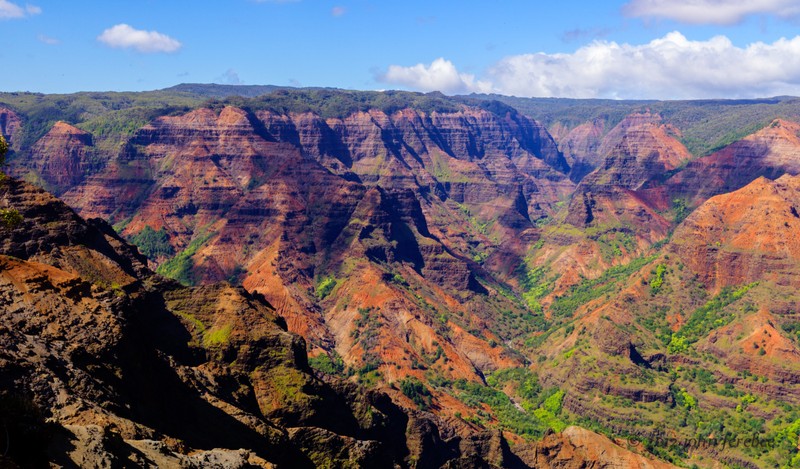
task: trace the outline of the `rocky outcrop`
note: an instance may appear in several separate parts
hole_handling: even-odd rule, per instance
[[[626,444],[620,441],[615,442],[604,436],[582,428],[573,426],[566,428],[562,433],[551,433],[533,447],[522,454],[523,459],[533,467],[545,469],[571,469],[630,468],[672,469],[678,467],[670,464],[649,459],[619,444]]]

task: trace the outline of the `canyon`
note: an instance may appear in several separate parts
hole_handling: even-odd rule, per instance
[[[502,97],[278,88],[260,97],[220,96],[199,85],[153,104],[144,96],[71,95],[52,107],[46,95],[0,94],[0,131],[10,145],[2,206],[20,211],[22,225],[5,228],[2,260],[4,307],[2,332],[12,344],[3,356],[5,413],[34,408],[31,439],[47,439],[51,452],[74,461],[148,461],[153,464],[287,465],[274,451],[283,444],[306,465],[342,464],[415,467],[628,467],[696,464],[701,467],[770,467],[795,457],[800,409],[800,339],[798,323],[800,172],[800,102],[789,98],[751,102],[560,102]],[[776,442],[772,449],[657,446],[661,434],[680,442],[732,434],[757,434]],[[152,397],[161,392],[176,402],[172,419],[133,392]],[[727,127],[702,122],[702,113],[714,113]],[[194,433],[204,418],[220,433]],[[148,358],[147,366],[131,362],[138,354]]]

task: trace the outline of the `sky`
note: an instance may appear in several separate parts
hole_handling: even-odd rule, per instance
[[[328,87],[369,90],[399,89],[450,94],[493,93],[518,96],[631,99],[750,98],[800,94],[800,0],[463,0],[450,2],[437,0],[129,0],[97,1],[66,0],[0,0],[0,91],[67,93],[82,91],[137,91],[159,89],[182,83],[206,83]]]

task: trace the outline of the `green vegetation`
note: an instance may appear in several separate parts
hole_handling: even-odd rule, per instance
[[[543,309],[539,301],[553,290],[553,282],[544,280],[548,269],[542,267],[538,267],[532,270],[527,270],[527,266],[524,262],[517,271],[523,291],[523,298],[530,311],[537,314],[543,314]]]
[[[404,395],[413,401],[421,410],[425,410],[429,409],[432,403],[432,396],[430,392],[417,378],[412,377],[408,377],[400,381],[400,389]]]
[[[726,307],[740,299],[752,288],[758,284],[756,283],[741,286],[739,289],[725,288],[721,292],[692,313],[686,322],[677,333],[673,334],[668,350],[671,353],[679,353],[687,350],[689,345],[704,337],[712,330],[730,323],[737,316],[735,311],[725,311]]]
[[[206,330],[203,336],[203,343],[205,347],[223,345],[227,343],[230,337],[232,330],[232,325],[226,325],[222,327],[216,327]]]
[[[326,374],[342,376],[345,374],[345,365],[341,356],[334,350],[329,354],[321,353],[315,356],[309,358],[309,365],[313,368]]]
[[[204,235],[199,235],[193,240],[189,244],[186,248],[171,259],[158,267],[156,271],[162,275],[176,280],[185,285],[191,285],[195,283],[194,263],[192,257],[215,233],[209,233]]]
[[[5,209],[0,209],[0,225],[8,229],[13,228],[21,223],[23,219],[22,215],[15,209],[3,208]]]
[[[140,232],[130,238],[130,241],[139,248],[140,252],[149,258],[154,260],[159,257],[166,256],[170,256],[175,252],[169,242],[169,236],[165,228],[163,227],[156,231],[149,226],[145,226]]]
[[[635,259],[626,265],[614,266],[606,270],[602,275],[595,279],[585,279],[580,283],[571,287],[564,295],[556,297],[550,308],[553,315],[557,317],[571,317],[580,306],[604,295],[616,291],[619,282],[627,279],[630,275],[655,259],[656,255]]]
[[[477,100],[497,100],[514,107],[525,115],[533,117],[548,128],[558,123],[571,129],[581,124],[597,120],[604,123],[604,129],[609,130],[631,113],[648,111],[659,114],[682,132],[680,139],[691,153],[698,156],[706,155],[767,126],[775,117],[798,118],[797,98],[785,97],[761,99],[684,101],[606,100],[592,100],[553,98],[524,98],[490,95],[474,95],[469,98],[463,98],[464,102],[471,103]]]
[[[672,199],[672,207],[674,214],[674,224],[679,224],[688,217],[691,212],[691,210],[683,199],[677,198]]]
[[[567,425],[556,416],[561,413],[562,403],[564,395],[564,391],[558,390],[544,401],[541,407],[534,410],[534,415],[546,425],[550,428],[557,432],[563,431]]]
[[[333,277],[324,277],[319,283],[316,288],[316,294],[317,298],[321,300],[326,298],[333,291],[337,284],[337,280]]]
[[[0,103],[24,115],[20,148],[26,150],[50,130],[57,121],[64,121],[82,128],[95,134],[96,144],[101,149],[105,148],[107,138],[119,143],[121,135],[113,132],[114,129],[126,132],[144,122],[148,122],[158,116],[187,111],[202,104],[203,98],[179,93],[162,91],[124,93],[106,92],[88,92],[69,94],[55,94],[47,95],[36,93],[0,93]]]
[[[379,310],[368,307],[358,309],[359,316],[354,323],[355,327],[351,332],[351,336],[354,340],[354,344],[360,344],[364,352],[363,357],[363,366],[355,372],[359,373],[360,381],[365,379],[367,384],[371,385],[376,378],[377,370],[382,363],[381,359],[376,350],[378,344],[381,325],[380,314]]]
[[[13,228],[21,223],[23,219],[22,215],[15,209],[11,208],[2,208],[0,211],[0,227],[8,229]],[[5,165],[5,157],[9,147],[5,139],[0,134],[0,168]],[[0,170],[0,182],[5,178],[5,174]]]
[[[7,152],[9,148],[7,143],[5,139],[1,134],[0,136],[0,167],[4,166],[5,164],[5,157]]]
[[[664,279],[664,275],[667,269],[666,264],[658,264],[656,268],[652,273],[654,275],[650,282],[651,293],[655,294],[659,292],[663,284]]]
[[[800,441],[800,419],[798,419],[777,433],[775,437],[780,452],[784,457],[785,462],[781,467],[782,469],[793,468],[800,468],[800,450],[798,450],[798,441]]]
[[[697,408],[697,400],[693,396],[689,394],[685,388],[681,388],[679,389],[674,387],[670,389],[675,400],[676,405],[683,407],[690,410]]]
[[[614,231],[601,234],[597,239],[600,250],[601,256],[605,262],[611,262],[616,258],[635,252],[637,246],[635,237],[630,233],[622,231]]]
[[[355,113],[376,109],[388,114],[407,108],[415,109],[428,114],[435,112],[454,112],[460,109],[459,103],[438,92],[425,94],[421,93],[398,91],[375,92],[369,91],[352,91],[320,88],[316,89],[278,90],[266,95],[250,99],[239,97],[230,97],[221,101],[211,101],[208,105],[215,106],[233,105],[254,111],[267,110],[277,113],[304,113],[309,112],[317,114],[324,118],[343,118]]]
[[[508,430],[527,438],[540,438],[548,428],[560,431],[566,427],[566,423],[563,419],[561,407],[565,392],[554,388],[544,389],[539,384],[537,375],[524,368],[512,368],[498,371],[486,377],[487,386],[460,379],[453,382],[451,387],[457,392],[456,396],[469,406],[479,409],[474,416],[465,419],[481,424],[486,424],[490,418],[481,410],[482,404],[488,405],[500,428]]]

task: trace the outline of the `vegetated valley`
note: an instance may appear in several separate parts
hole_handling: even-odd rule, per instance
[[[184,85],[147,93],[0,94],[0,131],[9,144],[0,202],[21,217],[0,224],[0,333],[6,346],[0,352],[0,416],[20,445],[10,444],[2,461],[26,467],[51,459],[63,464],[202,465],[280,467],[619,467],[800,467],[800,100],[793,98],[672,102],[545,99],[242,86]]]

